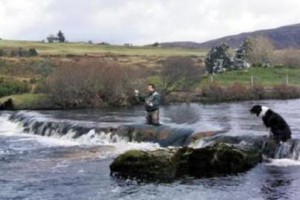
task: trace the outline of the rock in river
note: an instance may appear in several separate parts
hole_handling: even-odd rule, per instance
[[[113,176],[127,178],[133,178],[144,181],[166,182],[171,181],[188,176],[200,178],[203,177],[210,177],[230,174],[234,174],[247,171],[253,167],[258,163],[262,161],[261,151],[253,149],[245,149],[223,143],[216,143],[211,146],[195,149],[187,147],[172,149],[161,149],[153,151],[131,150],[124,153],[117,157],[110,166],[111,174]]]

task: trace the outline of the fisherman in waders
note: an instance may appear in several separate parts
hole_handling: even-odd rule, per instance
[[[140,101],[144,102],[145,106],[145,110],[147,111],[146,122],[147,124],[154,125],[159,125],[159,111],[160,99],[161,99],[160,95],[156,90],[154,84],[148,84],[147,88],[148,94],[148,96],[142,96],[140,95],[138,90],[135,90],[135,95],[139,101]]]

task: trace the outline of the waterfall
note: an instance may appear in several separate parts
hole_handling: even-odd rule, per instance
[[[103,144],[114,143],[122,141],[128,141],[128,138],[116,135],[116,128],[112,127],[100,127],[95,124],[83,124],[77,123],[73,121],[63,120],[48,119],[31,113],[23,112],[11,113],[8,119],[22,127],[24,133],[32,134],[49,137],[66,139],[79,141],[88,144]]]
[[[225,143],[243,148],[256,148],[261,149],[263,156],[268,159],[284,159],[300,160],[300,139],[291,139],[286,142],[281,142],[283,143],[278,144],[274,141],[266,136],[236,136],[222,135],[218,135],[210,138],[206,138],[198,142],[197,148],[205,147],[206,146],[215,144],[216,142],[220,142]]]
[[[22,112],[14,112],[10,113],[8,119],[22,126],[24,132],[30,134],[34,134],[42,136],[58,138],[79,141],[83,143],[94,144],[103,144],[136,142],[141,143],[141,142],[158,143],[161,147],[176,146],[189,146],[193,148],[200,148],[220,142],[225,143],[247,149],[251,148],[260,149],[264,157],[277,159],[286,158],[295,160],[299,160],[300,148],[300,139],[292,139],[286,142],[279,144],[277,144],[266,136],[243,135],[237,136],[232,136],[224,134],[228,131],[216,131],[196,132],[192,129],[188,127],[174,127],[165,125],[157,126],[153,126],[142,124],[123,125],[118,127],[103,127],[99,126],[95,123],[81,123],[77,121],[65,120],[59,120],[46,117],[37,113],[20,111]]]
[[[296,139],[293,139],[286,142],[281,142],[283,143],[278,144],[278,146],[275,151],[275,155],[274,158],[277,159],[288,158],[294,160],[299,160],[300,144],[299,146],[300,141]]]
[[[23,132],[36,135],[74,140],[91,144],[103,144],[125,142],[145,142],[158,143],[161,147],[174,146],[183,146],[187,145],[189,138],[194,131],[193,129],[184,127],[173,127],[165,125],[155,126],[140,124],[123,125],[118,127],[102,127],[94,123],[85,123],[68,120],[60,120],[44,117],[46,116],[41,116],[37,113],[20,111],[10,114],[9,120],[22,126]]]

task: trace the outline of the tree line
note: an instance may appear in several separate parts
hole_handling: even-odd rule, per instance
[[[66,42],[66,39],[63,32],[60,30],[59,31],[56,35],[56,36],[52,34],[50,34],[47,38],[48,42],[51,43],[56,42],[54,41],[62,43]]]
[[[220,45],[213,48],[209,51],[205,60],[206,71],[210,74],[214,74],[224,72],[229,70],[233,70],[246,69],[252,66],[260,66],[265,67],[277,65],[289,67],[299,67],[300,63],[299,50],[295,49],[277,50],[275,48],[271,41],[267,37],[261,36],[253,38],[246,38],[241,46],[236,50],[224,43]]]

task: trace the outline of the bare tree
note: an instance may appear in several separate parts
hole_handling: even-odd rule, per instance
[[[262,36],[257,36],[259,37],[251,38],[249,40],[250,44],[250,52],[247,53],[247,60],[254,65],[269,65],[271,62],[274,51],[274,46],[270,39],[266,37]]]
[[[200,82],[201,78],[201,72],[199,68],[195,65],[195,63],[192,58],[184,57],[170,57],[165,60],[163,64],[163,68],[161,74],[163,86],[163,92],[168,93],[178,90],[185,90],[189,89],[196,83]]]
[[[286,49],[284,50],[276,51],[274,54],[272,62],[277,65],[280,65],[290,67],[300,67],[300,50],[294,49]]]

